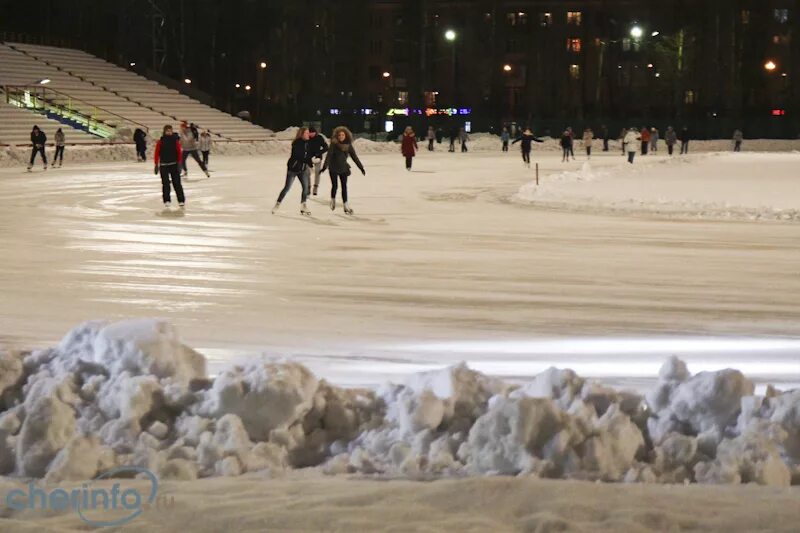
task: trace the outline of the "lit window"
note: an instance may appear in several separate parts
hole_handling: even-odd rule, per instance
[[[750,19],[751,13],[749,10],[742,10],[741,13],[741,20],[742,24],[746,24],[745,25],[750,23]]]
[[[548,12],[547,12],[540,13],[539,19],[540,21],[540,26],[544,27],[548,27],[552,26],[553,16],[552,18],[552,13]]]
[[[400,91],[398,92],[397,103],[400,105],[407,105],[408,99],[408,92],[406,91]]]
[[[631,47],[631,40],[628,38],[623,38],[622,43],[622,47],[623,51],[630,51]]]
[[[691,90],[687,90],[685,93],[685,104],[694,104],[696,101],[696,97],[695,92]]]
[[[580,26],[582,22],[582,12],[578,11],[568,11],[567,14],[567,23],[575,25]]]
[[[774,17],[776,21],[782,24],[787,24],[789,17],[789,9],[774,9]]]
[[[512,13],[507,13],[506,17],[507,23],[511,26],[523,26],[527,24],[527,13],[523,12],[514,12]]]
[[[580,66],[576,64],[572,64],[569,68],[570,77],[575,80],[580,79]]]
[[[575,38],[568,38],[567,41],[567,50],[577,53],[581,51],[582,44],[581,39]]]

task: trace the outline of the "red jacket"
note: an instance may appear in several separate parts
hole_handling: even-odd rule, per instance
[[[166,165],[177,163],[182,163],[182,149],[180,141],[175,137],[174,154],[165,154],[164,163]],[[161,161],[162,143],[163,137],[157,141],[154,154],[154,162],[157,167]],[[172,147],[168,147],[170,152],[172,152]],[[175,161],[172,161],[173,157],[176,157]]]
[[[651,137],[651,134],[649,129],[644,127],[641,131],[641,138],[642,142],[649,142]]]
[[[417,144],[415,135],[409,135],[403,134],[401,149],[402,155],[405,157],[414,157],[417,149]]]

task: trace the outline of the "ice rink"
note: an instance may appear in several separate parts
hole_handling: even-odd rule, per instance
[[[638,158],[632,171],[617,152],[563,164],[552,150],[533,153],[540,166],[540,190],[531,185],[535,172],[523,167],[518,153],[420,153],[411,172],[406,172],[399,152],[361,154],[368,173],[349,178],[353,218],[328,208],[329,178],[323,175],[320,196],[310,199],[311,219],[299,215],[299,182],[277,215],[269,214],[284,180],[286,156],[212,157],[212,178],[207,180],[191,162],[186,212],[162,210],[159,181],[150,164],[102,163],[69,166],[48,170],[0,169],[0,339],[13,347],[46,347],[83,320],[158,316],[177,324],[185,342],[209,357],[212,371],[256,353],[292,356],[335,383],[372,385],[399,376],[464,360],[479,371],[511,379],[531,376],[552,365],[572,368],[582,375],[637,387],[654,377],[665,356],[677,353],[693,371],[735,367],[756,380],[785,386],[800,383],[800,228],[793,212],[800,203],[797,154],[696,155],[679,163],[666,163],[663,156]]]

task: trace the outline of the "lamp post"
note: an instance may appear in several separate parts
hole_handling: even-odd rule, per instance
[[[452,53],[452,97],[453,101],[452,104],[455,108],[457,104],[457,91],[456,68],[456,41],[457,35],[455,31],[451,29],[447,29],[444,34],[445,39],[451,43]]]
[[[261,104],[261,100],[263,99],[264,85],[264,74],[268,66],[266,61],[261,61],[258,65],[258,71],[256,93],[256,111],[255,109],[256,118],[259,122],[261,119],[261,114],[260,110]]]

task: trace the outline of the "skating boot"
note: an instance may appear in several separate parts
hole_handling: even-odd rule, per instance
[[[45,172],[47,170],[48,168],[48,167],[46,164],[44,167]]]
[[[353,215],[354,212],[353,211],[349,206],[349,205],[346,201],[344,204],[344,212],[348,215]]]
[[[27,172],[32,172],[32,167],[30,166],[27,167]]]
[[[185,207],[185,203],[183,202],[181,202],[178,204],[180,209],[184,209]]]
[[[209,172],[210,171],[206,170],[204,172],[207,178],[210,178],[211,177]]]
[[[171,206],[171,202],[164,202],[164,207],[165,209],[169,209]]]
[[[271,212],[273,213],[271,214],[276,214],[279,209],[281,204],[280,202],[276,202],[276,203]]]
[[[332,211],[334,211],[336,206],[336,201],[333,197],[330,202],[330,207]]]
[[[309,216],[311,215],[311,213],[308,209],[305,202],[304,201],[301,205],[301,209],[300,212],[302,215]]]

